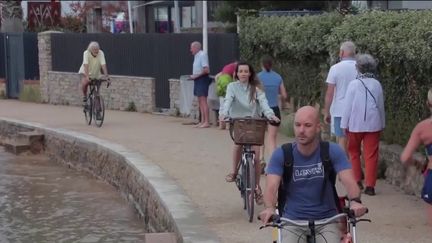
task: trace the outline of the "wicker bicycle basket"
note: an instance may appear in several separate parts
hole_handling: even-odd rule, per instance
[[[233,132],[232,132],[234,142],[238,145],[263,145],[264,143],[265,132],[267,124],[266,119],[246,118],[237,118],[233,120]]]

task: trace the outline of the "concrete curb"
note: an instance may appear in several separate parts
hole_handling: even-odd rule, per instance
[[[120,145],[85,134],[61,128],[51,128],[41,124],[0,117],[0,122],[7,126],[18,128],[24,130],[36,130],[42,133],[46,136],[51,136],[61,140],[79,142],[90,144],[98,149],[101,148],[119,156],[124,160],[123,164],[133,171],[138,173],[140,185],[149,185],[157,195],[151,195],[158,201],[160,208],[165,208],[166,216],[172,219],[169,222],[161,218],[162,223],[172,223],[175,225],[167,225],[164,227],[173,229],[177,235],[178,242],[189,242],[212,243],[220,242],[215,233],[206,227],[206,222],[196,209],[197,207],[185,193],[183,189],[158,166],[151,162],[138,152],[133,151]],[[126,191],[122,191],[122,187],[114,184],[113,186],[119,188],[123,195],[127,195],[128,200],[136,203],[144,200],[136,199],[130,200],[132,195]],[[12,135],[3,133],[11,133],[11,129],[1,129],[0,136],[8,136]],[[111,184],[113,184],[110,180],[95,174]],[[147,207],[149,205],[134,205],[136,206]]]

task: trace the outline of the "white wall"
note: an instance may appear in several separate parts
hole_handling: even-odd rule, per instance
[[[388,2],[388,8],[391,9],[432,9],[432,1],[413,1],[405,0],[403,1],[391,0],[389,1]]]
[[[402,7],[408,9],[432,9],[432,1],[402,1]]]

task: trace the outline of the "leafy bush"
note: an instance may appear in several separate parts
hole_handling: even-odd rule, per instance
[[[292,17],[248,17],[243,20],[241,24],[240,43],[240,51],[242,59],[248,60],[259,67],[259,60],[263,55],[268,54],[275,58],[274,68],[284,77],[285,84],[291,96],[295,98],[295,105],[313,104],[320,101],[322,84],[329,66],[329,55],[324,41],[331,32],[331,29],[342,21],[342,15],[335,13],[331,13],[318,16]]]
[[[387,125],[383,135],[384,140],[390,143],[405,144],[414,125],[420,120],[426,117],[428,112],[425,106],[426,93],[430,86],[430,76],[432,69],[432,11],[415,11],[393,12],[369,11],[361,14],[343,16],[337,13],[329,13],[318,16],[290,17],[245,17],[240,24],[240,50],[242,59],[247,60],[259,67],[259,58],[265,54],[271,54],[275,59],[275,70],[281,73],[284,79],[289,95],[295,97],[296,106],[319,102],[323,104],[324,91],[326,87],[324,81],[330,66],[336,62],[340,44],[344,41],[351,40],[357,45],[359,52],[372,54],[379,62],[379,79],[384,89]]]

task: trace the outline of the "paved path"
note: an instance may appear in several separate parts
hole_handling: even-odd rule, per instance
[[[270,242],[270,230],[258,230],[259,222],[248,223],[241,205],[239,194],[233,184],[225,183],[224,176],[230,170],[231,141],[227,131],[222,131],[215,128],[199,129],[180,124],[186,120],[180,118],[116,111],[107,111],[105,124],[100,128],[85,125],[82,109],[77,107],[37,104],[6,100],[0,100],[0,118],[5,117],[41,123],[52,127],[64,128],[89,134],[104,139],[112,141],[141,152],[148,158],[161,167],[181,185],[207,220],[209,226],[220,238],[222,242],[232,243],[236,242],[255,243]],[[377,189],[377,196],[373,197],[363,196],[364,201],[370,209],[369,217],[374,221],[370,224],[365,223],[358,226],[359,241],[363,243],[388,242],[402,243],[411,242],[430,242],[432,229],[426,226],[426,220],[424,214],[424,203],[416,197],[402,194],[383,182],[379,182]],[[288,138],[280,138],[279,142],[288,141]]]

